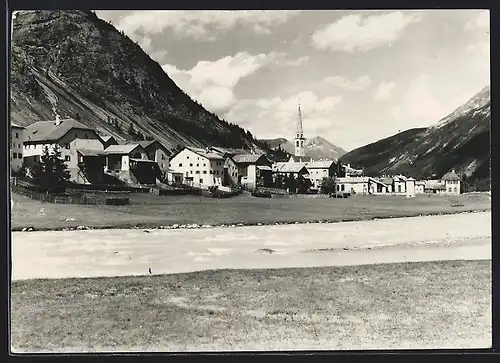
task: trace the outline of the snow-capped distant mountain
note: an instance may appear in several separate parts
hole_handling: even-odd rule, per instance
[[[467,182],[480,190],[488,190],[490,186],[490,135],[491,113],[490,86],[484,88],[467,102],[431,127],[407,130],[385,139],[375,142],[352,151],[340,158],[341,162],[350,163],[356,167],[362,167],[367,175],[394,174],[400,173],[417,178],[438,178],[453,169],[457,172],[466,176]]]
[[[345,150],[333,144],[322,137],[317,136],[306,140],[305,145],[305,152],[306,156],[317,159],[323,158],[338,159],[347,152]],[[260,140],[268,143],[273,150],[279,147],[283,150],[293,155],[295,151],[295,148],[293,143],[284,138],[278,138],[274,139],[268,139]]]

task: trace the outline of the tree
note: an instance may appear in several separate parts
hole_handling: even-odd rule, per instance
[[[322,180],[320,189],[322,194],[330,194],[334,192],[335,192],[336,186],[336,182],[335,178],[331,177],[326,177],[322,179]]]
[[[31,170],[33,178],[44,192],[45,191],[57,190],[64,186],[65,183],[69,180],[70,176],[67,166],[63,159],[59,146],[55,145],[53,154],[46,145],[38,163]]]
[[[136,132],[132,123],[130,123],[128,129],[128,134],[132,136],[136,134]]]

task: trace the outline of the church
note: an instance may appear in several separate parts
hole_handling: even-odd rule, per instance
[[[291,163],[296,162],[300,162],[304,163],[314,161],[312,157],[307,157],[305,154],[305,142],[306,140],[304,136],[303,127],[302,115],[301,108],[299,102],[298,109],[298,116],[296,130],[296,134],[294,146],[295,146],[295,150],[294,155],[290,157],[289,162]]]

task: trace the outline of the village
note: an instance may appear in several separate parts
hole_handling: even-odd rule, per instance
[[[114,137],[103,135],[74,119],[60,119],[58,115],[54,121],[35,122],[26,128],[13,124],[11,128],[11,166],[13,174],[28,178],[32,176],[31,170],[39,163],[46,146],[52,151],[57,145],[69,173],[69,181],[77,185],[90,186],[120,185],[163,188],[184,187],[200,191],[216,191],[221,195],[232,196],[243,190],[250,191],[255,196],[268,197],[290,194],[312,195],[321,194],[337,197],[346,197],[350,195],[388,195],[412,197],[421,194],[459,195],[461,191],[459,176],[452,170],[438,180],[416,180],[410,176],[399,175],[374,177],[364,175],[363,170],[353,168],[350,164],[344,165],[333,159],[313,159],[305,155],[304,136],[300,106],[299,105],[295,144],[295,153],[287,161],[272,161],[265,154],[251,150],[210,147],[201,148],[186,146],[173,152],[156,140],[119,143]]]

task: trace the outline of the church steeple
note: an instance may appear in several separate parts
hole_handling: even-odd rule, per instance
[[[305,156],[305,152],[304,143],[305,140],[303,132],[302,116],[301,112],[300,101],[299,99],[298,108],[298,116],[296,133],[295,142],[295,156],[301,157]]]

